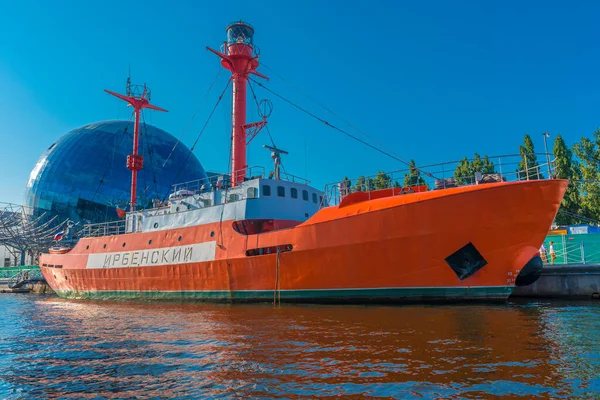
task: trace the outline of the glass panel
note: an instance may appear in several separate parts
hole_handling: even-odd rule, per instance
[[[282,186],[278,186],[277,189],[277,193],[278,197],[285,197],[285,188]]]
[[[308,201],[309,199],[308,191],[307,190],[303,190],[302,195],[302,197],[304,201]]]
[[[291,188],[291,197],[295,199],[299,198],[298,197],[298,190],[295,188]]]
[[[271,189],[270,185],[263,185],[263,191],[262,189],[263,195],[264,196],[271,196]]]
[[[313,203],[315,203],[316,205],[317,201],[317,194],[315,193],[312,194],[312,199]]]
[[[26,205],[33,208],[35,213],[39,214],[46,211],[49,216],[57,215],[61,222],[66,218],[83,223],[95,223],[115,220],[119,219],[116,209],[129,209],[131,173],[126,167],[126,156],[132,153],[133,131],[133,123],[129,121],[107,121],[87,125],[65,134],[44,152],[31,172],[26,188]],[[137,202],[139,208],[152,207],[152,200],[166,198],[175,183],[207,178],[206,173],[197,158],[175,138],[166,132],[150,125],[141,123],[140,130],[139,154],[144,157],[144,168],[138,172]]]

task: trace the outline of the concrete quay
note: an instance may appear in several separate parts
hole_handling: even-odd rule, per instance
[[[543,267],[542,274],[538,280],[529,286],[516,287],[513,292],[510,298],[551,298],[574,299],[600,299],[600,264],[568,264],[566,265],[548,265]]]

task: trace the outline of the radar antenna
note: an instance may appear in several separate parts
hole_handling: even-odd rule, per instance
[[[263,147],[271,151],[271,158],[273,159],[274,163],[274,176],[276,180],[280,180],[280,179],[281,154],[286,155],[290,154],[286,151],[278,148],[274,146],[263,145]]]

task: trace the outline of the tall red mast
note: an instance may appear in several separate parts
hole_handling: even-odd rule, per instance
[[[208,47],[206,48],[220,57],[222,66],[232,72],[233,86],[232,135],[231,174],[231,185],[234,186],[243,181],[246,174],[246,145],[266,123],[266,120],[246,125],[246,87],[248,75],[253,74],[268,79],[267,77],[255,70],[259,65],[257,48],[253,43],[254,29],[248,24],[241,21],[232,24],[227,27],[227,40],[224,44],[223,53]]]
[[[130,210],[135,212],[136,206],[137,172],[143,168],[143,156],[138,154],[139,140],[139,131],[140,111],[145,108],[153,109],[157,111],[168,112],[164,109],[150,104],[150,90],[145,85],[131,85],[128,77],[127,84],[127,95],[123,95],[107,90],[106,92],[127,102],[133,107],[135,119],[134,123],[133,154],[127,156],[127,168],[132,171],[131,190],[131,203]]]

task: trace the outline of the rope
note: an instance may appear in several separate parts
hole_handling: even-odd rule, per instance
[[[260,106],[256,96],[253,88],[250,81],[248,81],[248,86],[250,87],[252,95],[256,104],[256,105],[259,110]],[[275,147],[277,147],[276,146],[272,137],[270,133],[268,125],[265,125],[268,135],[271,141],[272,146]]]
[[[406,165],[410,166],[410,163],[400,158],[395,156],[390,153],[375,146],[336,126],[321,118],[288,99],[280,95],[267,87],[261,83],[257,81],[252,78],[248,78],[272,94],[303,112],[335,130],[367,146],[376,151],[389,157]],[[433,178],[437,178],[429,173],[422,170],[415,166],[416,170],[425,175]]]
[[[263,66],[277,76],[283,81],[297,91],[321,107],[332,115],[339,119],[353,129],[365,137],[369,139],[381,147],[385,148],[386,146],[344,118],[336,113],[332,110],[320,102],[315,99],[298,87],[286,79],[280,74],[275,71],[271,68],[266,65],[261,61],[261,66]],[[392,151],[388,150],[389,153],[395,156],[395,159],[401,160],[404,164],[409,164],[399,156],[399,155]],[[419,171],[424,172],[419,169]]]
[[[155,172],[152,156],[152,149],[150,145],[150,141],[146,138],[143,143],[148,142],[146,147],[147,149],[148,156],[150,161],[150,168],[152,173],[154,188],[154,193],[158,193],[156,170]],[[142,112],[143,129],[143,133],[147,138],[147,129],[146,120],[145,122],[144,114]]]
[[[180,142],[183,136],[187,131],[191,125],[192,122],[200,108],[206,100],[208,95],[217,81],[222,71],[222,68],[220,68],[216,76],[209,87],[204,96],[201,100],[181,134],[177,140],[176,144],[174,146],[168,156],[165,160],[161,168],[164,168],[166,164],[172,155],[175,149]]]
[[[190,149],[188,153],[179,170],[175,176],[171,185],[167,189],[167,191],[163,197],[161,201],[164,201],[168,195],[171,187],[175,183],[184,167],[202,135],[215,112],[232,80],[229,79],[226,86],[221,93],[207,120],[203,126],[195,141],[193,145]]]
[[[112,171],[115,156],[117,149],[119,149],[124,139],[127,134],[129,126],[131,123],[133,117],[133,113],[132,113],[128,122],[124,130],[118,145],[113,147],[113,151],[111,161],[105,170],[93,195],[90,202],[93,202],[100,188],[103,184],[107,174],[108,174],[109,170]],[[107,218],[108,206],[105,209],[105,219]],[[84,212],[87,211],[88,207],[85,207]]]
[[[248,81],[248,86],[250,87],[252,95],[256,104],[259,110],[260,106],[250,81]],[[271,141],[272,146],[276,148],[276,146],[273,139],[271,134],[270,133],[269,126],[265,125],[266,130]],[[280,159],[280,165],[285,173],[287,173],[284,166],[282,161]]]
[[[276,264],[276,272],[274,293],[274,297],[273,306],[277,305],[277,299],[279,302],[279,306],[280,304],[280,254],[281,254],[279,245],[278,247],[277,245]]]

